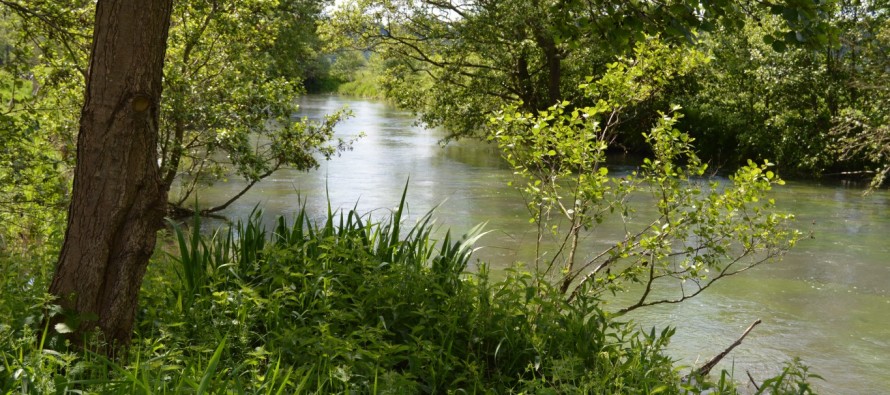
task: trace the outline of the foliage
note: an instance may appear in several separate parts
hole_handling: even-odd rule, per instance
[[[361,51],[345,51],[338,56],[331,68],[331,74],[341,81],[336,89],[337,94],[368,98],[385,99],[382,83],[386,72],[387,64],[381,56],[373,54],[367,59]]]
[[[594,299],[585,298],[585,304],[567,305],[552,288],[533,282],[531,274],[517,267],[503,281],[491,282],[485,269],[465,275],[474,236],[456,240],[447,235],[435,249],[429,214],[406,232],[400,225],[404,202],[386,223],[377,223],[353,213],[329,213],[323,224],[312,224],[303,210],[290,226],[282,218],[271,236],[261,229],[257,217],[210,238],[176,232],[180,250],[174,267],[159,265],[144,286],[138,329],[141,333],[125,366],[91,354],[81,357],[71,353],[45,354],[25,324],[23,332],[11,326],[3,327],[1,382],[4,392],[15,389],[33,393],[62,388],[118,393],[176,392],[201,386],[214,394],[229,389],[254,393],[289,392],[440,392],[444,390],[540,390],[643,391],[679,384],[669,359],[661,353],[672,331],[641,333],[598,310]]]
[[[683,124],[700,142],[699,146],[706,160],[733,168],[744,164],[749,157],[758,160],[773,159],[786,175],[846,174],[853,170],[877,171],[882,165],[879,142],[881,125],[886,125],[886,108],[882,81],[886,79],[886,40],[882,41],[880,30],[887,25],[886,2],[866,2],[852,0],[831,3],[824,18],[836,34],[836,38],[816,40],[825,44],[816,48],[778,44],[772,39],[783,18],[764,11],[749,14],[743,29],[723,29],[703,36],[699,46],[715,58],[708,67],[701,68],[687,81],[682,92],[677,92],[673,99],[683,104],[688,116]]]
[[[214,392],[499,392],[689,393],[700,389],[680,380],[679,369],[663,353],[673,331],[643,331],[601,309],[601,296],[638,285],[642,296],[621,312],[649,305],[682,301],[708,288],[713,282],[782,254],[798,235],[786,227],[789,215],[772,213],[773,202],[763,196],[778,179],[769,165],[750,162],[726,183],[706,179],[707,166],[693,153],[691,137],[677,130],[679,107],[661,116],[645,138],[654,155],[639,171],[621,178],[608,173],[603,160],[626,110],[652,98],[705,60],[698,51],[677,52],[647,34],[658,33],[667,40],[693,39],[697,30],[712,30],[687,1],[662,7],[634,2],[427,2],[425,8],[385,8],[345,8],[342,23],[394,57],[380,66],[388,73],[381,83],[404,104],[424,112],[426,122],[444,124],[459,132],[472,132],[507,99],[523,101],[495,118],[496,137],[520,177],[540,234],[563,232],[562,245],[545,263],[540,248],[533,270],[516,265],[499,280],[491,279],[485,265],[467,273],[474,234],[458,240],[448,235],[437,245],[430,214],[406,232],[401,222],[405,203],[384,223],[353,213],[329,213],[322,223],[312,222],[304,209],[291,225],[281,219],[272,233],[264,231],[257,216],[213,236],[201,236],[197,219],[189,236],[176,228],[177,252],[168,260],[157,259],[144,286],[135,346],[116,360],[64,350],[57,335],[68,328],[46,324],[59,311],[41,291],[45,289],[66,194],[86,46],[90,1],[26,2],[0,0],[3,10],[16,15],[4,21],[4,39],[14,51],[2,64],[12,82],[8,109],[0,117],[0,199],[4,199],[0,259],[0,390],[5,393],[99,392],[103,393]],[[312,168],[316,152],[328,158],[346,147],[343,143],[327,147],[337,115],[319,126],[293,120],[296,69],[317,67],[295,61],[314,50],[302,41],[312,30],[285,15],[311,19],[320,11],[316,2],[254,0],[232,3],[209,1],[178,2],[171,31],[160,152],[168,184],[181,176],[181,205],[199,183],[224,179],[230,170],[253,184],[281,166]],[[798,9],[777,5],[772,8],[788,26],[760,33],[765,46],[781,48],[787,40],[822,40],[822,22],[815,7]],[[587,259],[577,254],[580,234],[615,213],[628,228],[626,239]],[[862,123],[840,133],[880,130],[886,103],[861,101],[849,110]],[[806,368],[795,363],[762,387],[778,393],[808,389]],[[702,12],[741,25],[730,1],[711,2]],[[631,202],[657,207],[656,216],[641,224]],[[672,299],[652,289],[679,282],[681,294]],[[864,85],[882,81],[879,66],[855,81]],[[24,246],[46,245],[41,252],[8,249],[14,238]],[[573,77],[599,76],[578,87]],[[15,93],[34,80],[30,94]],[[733,391],[722,379],[716,389]],[[780,97],[789,98],[798,90],[789,88]],[[634,54],[610,63],[614,55]]]
[[[300,43],[309,34],[302,25],[294,22],[292,12],[311,17],[319,12],[316,2],[291,0],[284,2],[257,0],[248,2],[222,3],[212,1],[176,2],[168,43],[163,106],[161,116],[159,149],[162,175],[168,185],[181,180],[173,205],[179,207],[188,202],[199,183],[211,183],[234,175],[247,181],[246,188],[221,205],[202,209],[206,213],[221,210],[260,180],[282,167],[309,169],[317,166],[316,153],[327,159],[346,148],[348,142],[338,141],[328,145],[333,138],[332,126],[345,114],[332,114],[321,123],[311,123],[306,120],[296,121],[291,118],[298,108],[294,98],[301,92],[296,60],[306,54]]]
[[[581,86],[596,105],[572,108],[569,103],[561,103],[537,114],[522,113],[515,107],[509,107],[491,121],[498,131],[494,138],[519,179],[539,234],[535,260],[537,269],[547,276],[558,276],[561,291],[567,293],[569,301],[588,293],[597,295],[626,289],[627,284],[639,284],[641,294],[636,302],[619,310],[624,312],[649,305],[680,302],[697,295],[722,278],[739,273],[783,254],[799,237],[798,232],[787,227],[792,215],[773,212],[774,201],[764,199],[772,184],[781,182],[770,169],[770,162],[759,165],[750,162],[725,183],[705,180],[707,167],[693,152],[690,136],[674,128],[680,117],[677,106],[662,116],[645,137],[655,157],[645,160],[640,170],[623,177],[610,176],[604,159],[620,111],[638,101],[644,100],[678,74],[685,74],[704,58],[693,51],[673,51],[655,39],[637,45],[636,57],[611,64],[601,79]],[[612,214],[618,216],[626,229],[624,238],[588,258],[580,256],[579,245],[583,231],[591,230]],[[638,219],[632,201],[640,194],[651,196],[641,204],[657,206],[654,218]],[[553,251],[544,251],[541,241],[550,232],[558,241]],[[658,290],[676,290],[677,296],[667,296]]]
[[[62,90],[56,95],[47,94],[41,81],[44,75],[49,76],[46,85],[63,86],[55,77],[63,74],[55,71],[56,59],[52,54],[62,48],[55,48],[26,33],[34,24],[51,23],[62,13],[70,11],[69,2],[55,3],[42,13],[44,19],[36,20],[25,18],[6,8],[18,3],[3,2],[0,10],[6,14],[0,23],[2,54],[0,67],[2,106],[0,110],[0,260],[15,259],[42,261],[54,252],[62,233],[59,223],[63,222],[70,181],[68,177],[72,164],[73,144],[69,139],[51,132],[51,128],[64,125],[56,116],[69,109],[55,106]],[[60,35],[66,34],[67,25],[53,25]],[[46,59],[46,63],[38,66],[37,58]],[[72,68],[69,73],[78,73]],[[45,106],[45,111],[36,110]]]
[[[63,173],[66,168],[53,144],[41,134],[36,120],[25,116],[7,113],[0,115],[0,195],[0,259],[9,254],[41,254],[46,252],[42,247],[51,245],[60,239],[61,231],[58,225],[64,217],[63,212],[67,198],[68,182]]]
[[[837,112],[838,103],[845,100],[841,71],[837,70],[842,60],[838,52],[830,50],[828,45],[818,48],[777,45],[771,34],[781,26],[781,17],[764,12],[749,15],[745,28],[724,30],[703,36],[701,47],[712,54],[714,60],[709,67],[699,69],[684,92],[673,99],[683,103],[689,116],[683,124],[701,141],[700,147],[708,160],[733,168],[742,165],[750,158],[760,161],[771,159],[786,173],[817,175],[834,166],[834,156],[829,151],[830,138],[828,132],[831,117]]]
[[[521,101],[520,109],[527,112],[543,110],[563,100],[581,105],[585,96],[575,83],[587,76],[601,76],[607,63],[617,56],[630,54],[635,44],[654,34],[676,43],[694,41],[700,32],[714,30],[723,25],[739,30],[750,10],[731,1],[700,2],[683,0],[650,2],[601,0],[595,1],[565,0],[447,1],[393,1],[353,0],[339,5],[326,29],[327,39],[360,49],[372,48],[394,64],[388,70],[387,96],[402,106],[416,111],[427,124],[441,126],[456,136],[485,136],[486,119],[506,102]],[[784,24],[770,36],[774,43],[803,42],[815,45],[830,38],[831,30],[824,20],[828,2],[765,2],[749,5],[756,8],[767,8],[781,16]]]
[[[271,233],[262,228],[259,213],[229,229],[202,236],[197,217],[188,232],[174,225],[174,247],[169,259],[157,258],[143,286],[135,338],[128,354],[112,360],[87,352],[83,354],[58,347],[55,333],[66,328],[47,326],[45,318],[59,313],[39,289],[32,289],[28,300],[3,292],[0,303],[20,308],[0,310],[0,393],[169,393],[422,393],[495,391],[499,393],[696,393],[714,386],[705,380],[695,384],[681,382],[680,369],[663,353],[674,330],[644,331],[601,310],[597,297],[582,293],[570,304],[559,290],[519,265],[506,271],[499,281],[491,278],[484,264],[472,273],[467,271],[478,229],[459,239],[446,234],[439,242],[433,241],[434,225],[429,213],[410,228],[401,223],[406,208],[403,197],[398,209],[381,222],[359,214],[330,212],[317,223],[303,209],[290,224],[281,218]],[[788,393],[784,383],[806,383],[806,370],[786,371],[774,393]],[[719,393],[736,393],[725,381]]]
[[[890,47],[890,24],[888,24],[887,2],[853,2],[844,14],[849,18],[844,22],[849,26],[842,37],[843,49],[847,50],[845,65],[849,76],[846,87],[850,92],[850,99],[833,118],[831,134],[837,139],[834,152],[840,154],[840,159],[852,162],[875,174],[872,180],[871,188],[879,187],[885,182],[890,169],[890,88],[887,83],[890,78],[890,59],[886,50]]]
[[[787,175],[802,176],[843,173],[853,169],[879,173],[887,167],[880,149],[886,144],[856,144],[880,138],[885,111],[880,90],[886,77],[886,45],[879,30],[887,25],[886,2],[845,1],[831,2],[764,2],[740,5],[735,2],[711,2],[515,1],[389,1],[357,0],[341,4],[325,29],[328,40],[356,48],[374,50],[387,60],[381,85],[388,99],[419,114],[425,124],[444,127],[454,137],[491,135],[487,119],[508,102],[519,103],[519,110],[533,114],[565,100],[578,106],[594,105],[576,83],[586,76],[602,77],[616,56],[630,56],[635,45],[651,34],[676,45],[692,44],[714,60],[622,113],[613,148],[648,154],[648,147],[637,132],[659,119],[658,110],[679,102],[688,116],[680,124],[696,138],[702,158],[717,168],[737,169],[751,159],[760,162],[770,159]]]
[[[176,3],[168,41],[158,149],[163,180],[168,187],[178,182],[172,204],[174,213],[190,212],[184,205],[199,184],[239,177],[247,181],[248,188],[280,167],[307,169],[316,167],[318,158],[328,158],[348,148],[348,142],[333,139],[332,126],[347,113],[337,113],[320,122],[291,119],[297,108],[294,98],[303,92],[302,83],[325,72],[315,27],[325,4],[324,0],[253,0],[240,2],[194,1]],[[34,158],[27,167],[38,169],[53,165],[52,172],[40,172],[41,176],[61,180],[63,193],[73,165],[79,108],[82,101],[94,1],[25,2],[9,0],[0,2],[0,10],[10,16],[2,26],[4,41],[9,55],[2,66],[13,76],[22,76],[31,86],[32,97],[25,101],[9,101],[14,120],[5,124],[28,136],[28,144],[40,146],[43,158]],[[11,150],[30,150],[21,139],[11,138],[6,141]],[[219,206],[202,208],[204,212],[219,211],[243,194],[245,189]],[[63,195],[58,200],[63,207],[67,198]]]
[[[790,393],[804,395],[816,394],[810,382],[813,379],[823,379],[818,375],[809,372],[809,367],[803,364],[799,359],[796,358],[792,361],[787,363],[780,374],[778,376],[765,380],[760,386],[755,394],[777,394]]]

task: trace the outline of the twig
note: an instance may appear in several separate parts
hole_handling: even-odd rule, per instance
[[[750,372],[746,370],[746,373],[749,379],[754,386],[757,391],[760,391],[760,388],[752,376],[751,376]]]
[[[743,340],[756,326],[762,322],[761,319],[758,319],[750,325],[738,339],[722,352],[707,362],[698,369],[696,373],[700,376],[705,376],[727,355],[736,347],[741,344]]]

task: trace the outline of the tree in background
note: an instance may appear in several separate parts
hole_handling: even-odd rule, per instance
[[[828,5],[822,2],[739,3],[732,1],[596,1],[562,0],[387,1],[355,0],[341,5],[332,18],[329,37],[340,37],[344,45],[372,48],[397,63],[384,78],[387,94],[402,106],[416,111],[427,124],[444,127],[455,136],[481,136],[488,116],[505,103],[520,101],[524,111],[542,111],[564,99],[582,105],[585,95],[576,87],[586,76],[600,76],[615,56],[630,54],[635,44],[650,36],[658,35],[671,42],[693,42],[698,33],[726,25],[739,30],[744,24],[744,16],[766,5],[783,17],[782,30],[771,35],[774,42],[803,41],[817,44],[828,29],[823,17]]]
[[[0,72],[0,165],[0,260],[11,257],[29,262],[13,281],[21,285],[18,289],[46,289],[48,273],[58,256],[58,249],[64,234],[65,212],[69,201],[75,151],[75,138],[83,92],[83,75],[90,37],[82,34],[81,23],[92,23],[93,12],[83,12],[81,1],[18,1],[0,0],[0,28],[2,32]]]
[[[836,138],[834,147],[840,158],[873,174],[871,189],[881,186],[890,172],[890,4],[886,1],[852,1],[843,3],[847,6],[842,14],[844,26],[840,50],[845,60],[842,71],[847,75],[845,88],[849,93],[848,99],[833,118],[832,136]]]
[[[881,32],[888,23],[887,2],[855,1],[833,2],[825,20],[838,35],[836,40],[817,35],[820,47],[790,46],[774,39],[774,32],[781,23],[783,17],[767,10],[750,14],[744,29],[722,29],[702,37],[699,47],[713,55],[715,61],[697,71],[687,82],[684,92],[675,95],[673,99],[683,104],[688,115],[683,125],[696,136],[706,157],[714,162],[732,167],[745,163],[746,158],[773,158],[785,172],[799,175],[844,174],[864,168],[872,172],[881,167],[880,125],[887,125],[886,91],[887,69],[886,41]],[[793,32],[786,32],[790,39],[799,39]]]
[[[784,172],[819,172],[830,159],[827,155],[829,140],[827,131],[841,91],[837,73],[833,71],[833,65],[837,64],[836,51],[830,51],[827,45],[820,49],[788,45],[774,41],[770,32],[776,31],[782,19],[764,10],[750,17],[742,29],[723,29],[702,36],[699,47],[711,55],[714,60],[685,80],[686,86],[682,92],[677,92],[668,99],[682,104],[688,116],[681,123],[698,141],[704,157],[715,165],[733,168],[745,164],[748,159],[775,161]]]

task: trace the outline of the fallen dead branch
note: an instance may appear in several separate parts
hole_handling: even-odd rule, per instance
[[[707,376],[711,370],[727,355],[736,347],[741,344],[745,337],[758,325],[762,322],[761,319],[758,319],[750,325],[738,339],[723,351],[701,366],[695,373],[700,376]]]

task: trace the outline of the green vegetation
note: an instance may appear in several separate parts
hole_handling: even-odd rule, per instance
[[[387,99],[418,113],[424,123],[445,128],[454,137],[491,137],[487,120],[506,103],[515,103],[522,112],[535,113],[565,100],[579,106],[593,105],[578,86],[586,77],[600,78],[617,57],[632,56],[635,45],[655,35],[671,45],[695,47],[713,60],[622,112],[614,131],[616,142],[612,149],[646,155],[652,154],[640,133],[660,117],[659,111],[677,103],[687,110],[681,126],[699,140],[698,154],[715,168],[731,172],[751,160],[775,162],[782,174],[807,177],[863,170],[882,175],[886,167],[886,105],[887,55],[887,1],[756,2],[739,7],[736,2],[659,1],[653,2],[599,0],[595,1],[442,1],[428,2],[353,0],[339,7],[323,31],[343,46],[374,50],[388,62],[381,79]],[[877,140],[877,144],[857,144],[866,140]]]
[[[809,174],[861,170],[874,175],[873,187],[881,186],[890,170],[890,96],[887,83],[890,34],[886,1],[739,2],[570,0],[436,1],[350,1],[333,8],[325,0],[168,1],[146,13],[167,35],[150,35],[156,45],[132,50],[133,59],[155,59],[155,69],[126,68],[123,56],[88,57],[137,25],[109,28],[113,0],[0,1],[0,346],[0,390],[4,393],[290,393],[294,392],[425,393],[456,392],[533,393],[734,393],[732,377],[688,377],[663,352],[674,331],[646,331],[621,318],[626,311],[695,297],[717,281],[782,255],[800,236],[764,194],[778,182],[777,170]],[[332,133],[343,112],[317,122],[293,119],[300,93],[335,90],[341,94],[385,98],[458,136],[493,139],[514,171],[538,233],[538,249],[528,262],[491,277],[486,266],[468,267],[476,234],[433,241],[431,213],[406,230],[402,221],[404,204],[384,222],[354,213],[329,213],[317,224],[305,210],[268,233],[256,217],[210,236],[201,235],[197,216],[188,235],[174,225],[175,252],[157,251],[142,288],[134,324],[129,306],[105,310],[123,323],[119,339],[135,338],[129,348],[98,335],[73,345],[69,334],[90,331],[102,312],[60,308],[70,299],[47,296],[63,243],[66,208],[72,200],[72,179],[91,153],[116,153],[122,142],[106,136],[139,130],[149,156],[135,161],[149,171],[123,169],[113,156],[101,165],[125,172],[109,182],[141,191],[141,196],[75,194],[85,202],[107,200],[86,222],[72,209],[70,223],[114,223],[99,230],[108,239],[68,238],[74,252],[99,251],[97,259],[72,259],[74,276],[55,276],[82,287],[88,263],[103,294],[133,301],[160,222],[152,203],[165,204],[171,217],[218,212],[281,167],[308,170],[351,146]],[[610,217],[627,225],[624,237],[588,259],[578,256],[580,235]],[[248,181],[229,201],[214,207],[187,207],[200,187],[233,177]],[[759,390],[770,393],[810,393],[808,369],[795,360]],[[651,156],[630,177],[612,177],[604,163],[608,150],[633,151]],[[91,129],[84,99],[104,103],[110,131]],[[603,297],[627,289],[641,292],[633,304],[606,312]],[[657,209],[656,218],[639,219],[626,198],[644,194]],[[738,171],[724,185],[707,180],[708,162]],[[92,97],[87,81],[119,86],[120,97]],[[87,132],[98,132],[99,146],[74,145]],[[137,81],[152,86],[153,98],[120,82]],[[561,241],[556,251],[544,251],[540,241],[547,237]],[[121,74],[90,75],[98,63]],[[94,25],[112,32],[93,41]],[[133,129],[112,122],[122,119],[142,126]]]
[[[201,209],[205,214],[221,210],[261,180],[280,168],[312,169],[318,165],[318,158],[329,158],[347,148],[350,142],[334,139],[332,127],[347,114],[336,112],[320,123],[291,119],[298,107],[293,98],[303,92],[302,81],[313,78],[316,66],[312,62],[318,45],[313,26],[296,22],[301,18],[316,18],[321,4],[315,2],[262,0],[226,4],[201,1],[177,2],[173,11],[164,75],[164,100],[161,114],[159,150],[162,176],[166,184],[177,187],[169,199],[175,211],[188,213],[184,206],[193,201],[193,194],[198,186],[237,177],[248,181],[246,188],[221,205]]]
[[[570,301],[585,294],[603,295],[623,291],[632,283],[641,291],[635,302],[620,309],[620,313],[658,304],[683,302],[703,292],[719,280],[783,255],[800,237],[789,225],[794,216],[774,211],[774,202],[764,197],[774,183],[782,183],[766,163],[759,165],[750,162],[731,176],[729,185],[705,181],[707,167],[694,152],[690,136],[674,127],[682,117],[677,106],[663,115],[643,136],[654,155],[627,177],[611,177],[605,161],[611,137],[622,110],[650,97],[663,86],[693,69],[706,58],[693,50],[675,51],[656,38],[637,44],[634,57],[610,64],[602,78],[580,86],[594,106],[573,108],[567,101],[535,114],[524,113],[515,107],[507,107],[492,120],[498,144],[522,184],[518,186],[526,199],[532,217],[538,228],[536,268],[544,276],[555,279]],[[625,229],[623,238],[588,258],[579,253],[579,243],[584,234],[612,217],[618,217]],[[640,218],[630,197],[641,192],[653,199],[644,203],[659,208],[655,218]],[[541,240],[549,234],[559,241],[553,251],[542,251]]]
[[[24,101],[28,99],[32,96],[32,92],[34,88],[32,81],[16,76],[5,70],[0,70],[0,104],[10,107],[14,106],[18,102]]]
[[[871,140],[882,146],[887,145],[855,125],[858,114],[869,113],[870,120],[865,129],[872,130],[886,124],[886,108],[882,84],[873,84],[875,77],[887,79],[887,41],[882,41],[881,30],[887,25],[886,2],[839,1],[833,4],[823,18],[835,30],[816,48],[778,44],[771,39],[770,32],[779,29],[783,17],[765,11],[748,15],[744,28],[720,30],[703,36],[698,46],[713,55],[713,61],[686,81],[687,88],[679,91],[672,100],[684,105],[689,116],[682,124],[699,138],[702,154],[720,164],[732,165],[750,159],[775,161],[786,175],[811,177],[831,173],[879,169],[882,162],[873,150],[857,150],[851,141],[844,142],[837,136],[845,135],[859,142]],[[848,154],[838,156],[838,147]]]
[[[834,153],[840,153],[841,159],[861,164],[865,171],[874,174],[870,188],[877,188],[884,184],[890,171],[890,84],[887,84],[890,61],[887,50],[890,46],[890,24],[887,19],[888,2],[874,2],[869,4],[857,4],[858,8],[850,7],[847,14],[855,16],[842,19],[846,33],[843,41],[853,54],[850,61],[842,63],[849,95],[834,115],[831,135],[835,140]]]
[[[324,120],[313,122],[290,118],[299,109],[293,98],[305,92],[304,84],[312,85],[327,73],[315,24],[302,22],[319,20],[324,2],[310,0],[252,1],[223,4],[213,1],[175,2],[168,35],[159,123],[158,150],[161,176],[166,188],[174,191],[169,198],[171,215],[189,215],[195,188],[236,177],[248,180],[248,189],[279,168],[311,169],[317,166],[319,158],[328,158],[349,148],[349,142],[332,138],[332,127],[347,114],[336,113]],[[38,130],[33,141],[45,140],[63,153],[64,168],[53,170],[64,173],[74,166],[74,149],[89,53],[95,3],[79,1],[40,2],[9,1],[0,4],[5,14],[2,34],[10,54],[0,66],[5,75],[27,76],[26,86],[16,80],[18,96],[26,88],[31,100],[17,103],[8,102],[5,112],[16,118],[28,118]],[[200,207],[201,212],[210,213],[226,208],[227,202],[214,207]],[[238,191],[232,197],[233,201],[247,191]]]
[[[692,152],[689,137],[674,128],[679,115],[666,115],[645,135],[656,155],[634,176],[611,178],[603,162],[613,115],[631,103],[643,99],[705,59],[693,51],[674,51],[656,38],[638,46],[635,57],[611,64],[603,78],[581,86],[598,105],[569,111],[567,102],[534,116],[508,107],[492,122],[507,160],[528,183],[522,186],[538,229],[566,240],[558,251],[537,251],[533,268],[518,264],[493,278],[484,264],[469,268],[474,242],[482,236],[480,227],[457,240],[448,233],[439,241],[433,240],[432,212],[420,218],[412,228],[404,225],[405,192],[396,211],[385,220],[329,210],[323,222],[313,222],[304,208],[289,225],[282,217],[270,233],[261,227],[258,213],[230,228],[203,236],[197,215],[188,234],[171,221],[176,248],[157,255],[143,284],[132,346],[113,357],[75,351],[64,335],[77,326],[80,318],[56,307],[52,297],[42,296],[49,270],[3,282],[15,299],[3,299],[6,326],[0,332],[0,382],[5,392],[193,393],[438,393],[442,392],[549,393],[736,393],[735,384],[726,371],[716,381],[679,367],[664,353],[674,330],[645,330],[621,318],[624,312],[660,303],[677,303],[699,294],[714,282],[782,254],[798,236],[786,226],[790,216],[774,212],[764,194],[778,180],[766,165],[745,167],[726,186],[698,184],[706,169]],[[578,236],[614,212],[629,228],[627,236],[588,262],[575,261]],[[762,386],[773,394],[811,392],[807,369],[796,361]],[[636,218],[627,196],[642,193],[655,195],[659,212],[654,220]],[[611,311],[605,310],[604,297],[635,285],[644,290],[636,303]],[[666,299],[656,288],[669,287],[672,281],[690,282],[681,296]],[[86,350],[105,350],[99,333],[80,346]],[[11,259],[8,273],[23,273],[20,260]]]
[[[336,92],[341,95],[365,98],[375,98],[380,99],[384,98],[375,81],[375,76],[369,72],[362,70],[357,73],[356,80],[343,83],[338,86]]]
[[[386,99],[381,84],[385,68],[382,56],[370,54],[368,58],[363,51],[344,51],[336,57],[331,67],[331,76],[339,82],[335,92],[342,95],[366,98]]]
[[[65,350],[55,332],[66,330],[64,326],[48,327],[44,318],[62,313],[43,294],[47,272],[31,273],[30,279],[3,277],[0,314],[0,393],[169,393],[439,393],[443,392],[550,393],[678,393],[712,388],[720,393],[733,393],[732,382],[725,379],[713,384],[698,379],[694,385],[683,380],[683,371],[663,353],[673,331],[643,331],[601,309],[598,297],[584,293],[569,304],[559,290],[521,266],[514,267],[494,281],[485,267],[467,268],[478,231],[458,239],[447,235],[437,242],[430,237],[434,225],[429,213],[410,228],[402,224],[404,197],[397,211],[381,222],[354,212],[329,214],[321,223],[312,222],[304,209],[289,224],[282,217],[273,231],[263,229],[257,216],[205,237],[196,218],[189,231],[173,228],[177,247],[172,254],[158,254],[144,283],[133,343],[128,352],[113,361],[96,354]],[[787,393],[806,378],[797,367],[771,382],[777,393]],[[2,273],[18,273],[32,262],[10,260]]]

